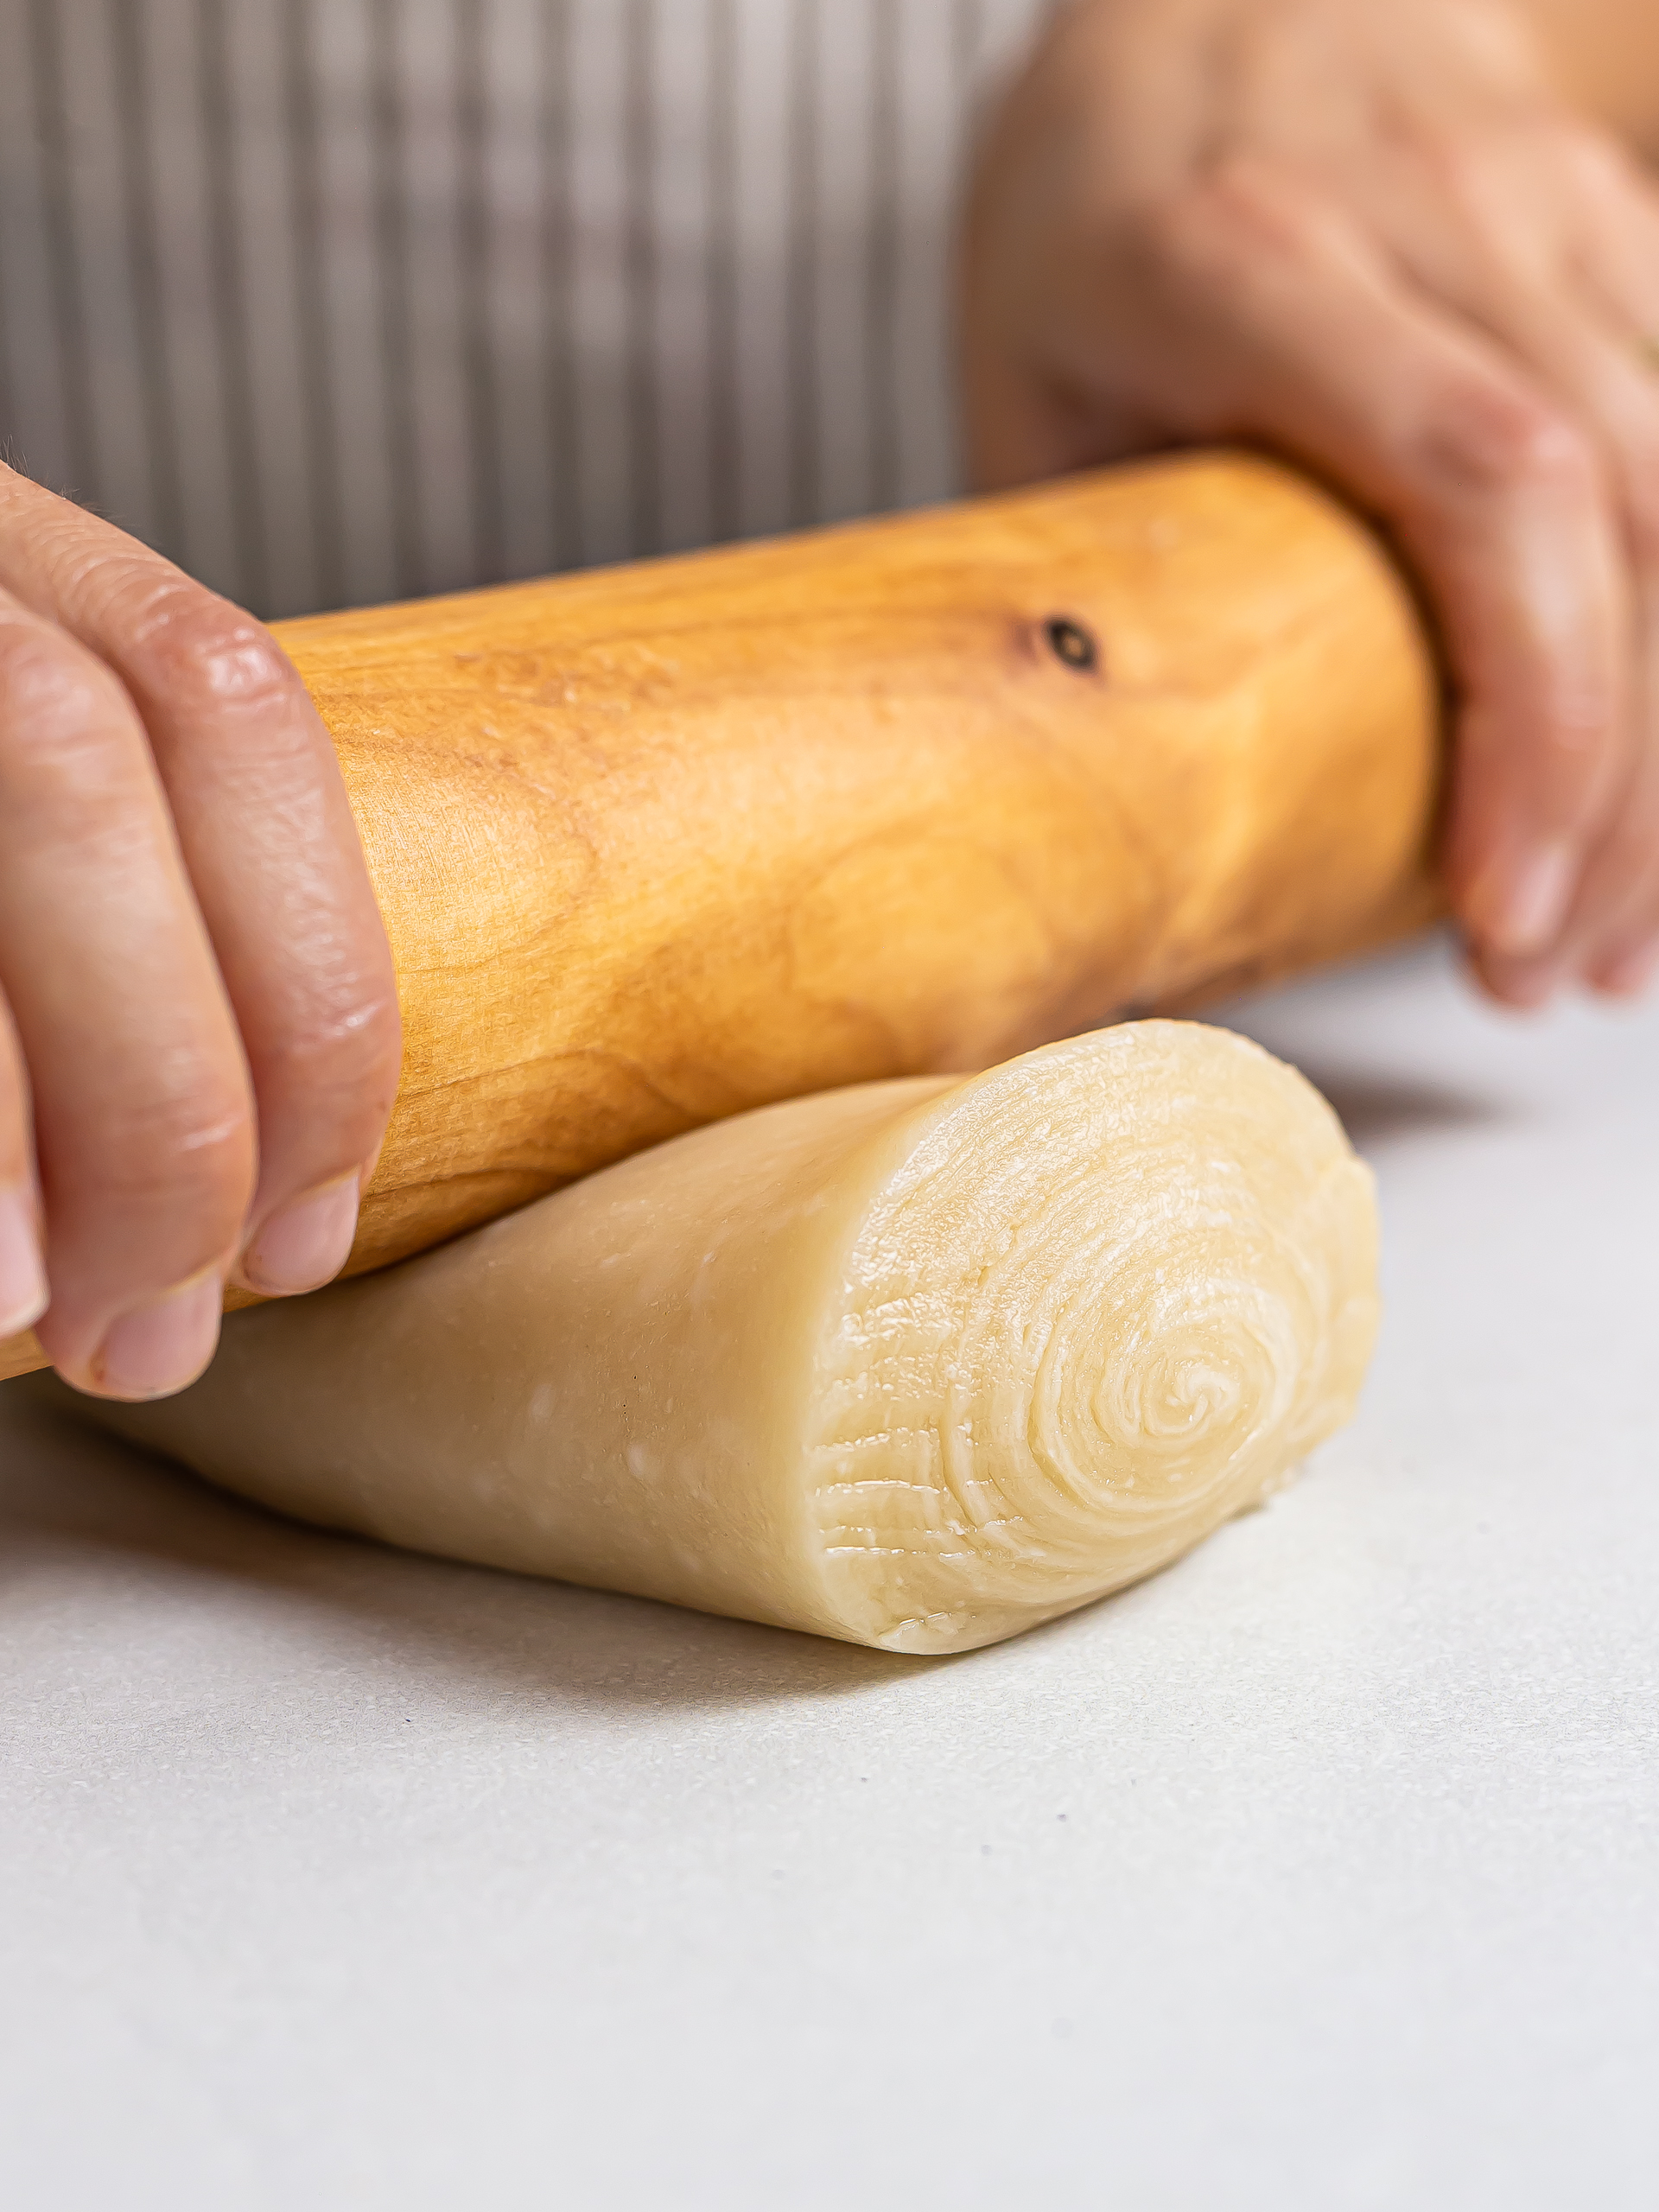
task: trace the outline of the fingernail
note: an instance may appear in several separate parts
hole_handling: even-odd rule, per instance
[[[1524,957],[1540,952],[1554,939],[1566,917],[1574,886],[1575,867],[1573,851],[1567,844],[1557,842],[1537,846],[1499,875],[1493,896],[1478,901],[1485,909],[1483,931],[1494,949],[1511,957]]]
[[[28,1330],[41,1316],[48,1302],[48,1291],[35,1224],[35,1211],[28,1192],[15,1189],[0,1192],[0,1339]]]
[[[285,1205],[265,1223],[240,1262],[240,1273],[252,1288],[274,1296],[289,1295],[315,1288],[330,1281],[346,1262],[355,1234],[359,1209],[359,1177],[355,1173]]]
[[[1659,940],[1624,955],[1599,971],[1594,979],[1595,988],[1610,996],[1635,998],[1643,994],[1659,969]]]
[[[111,1397],[137,1400],[157,1397],[181,1389],[199,1376],[213,1356],[219,1328],[223,1283],[214,1269],[124,1315],[111,1325],[92,1369],[96,1388]]]

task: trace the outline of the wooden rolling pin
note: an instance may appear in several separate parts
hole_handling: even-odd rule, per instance
[[[872,1077],[980,1067],[1123,1008],[1166,1008],[1388,940],[1434,911],[1429,858],[1439,772],[1437,671],[1408,589],[1368,530],[1332,498],[1264,460],[1227,454],[1156,461],[986,500],[761,543],[278,626],[338,747],[397,961],[406,1040],[402,1086],[349,1270],[384,1266],[674,1133],[759,1103]],[[29,1336],[0,1345],[0,1376],[43,1363]]]

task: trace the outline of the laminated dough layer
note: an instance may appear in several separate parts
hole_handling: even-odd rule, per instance
[[[99,1409],[119,1430],[272,1507],[424,1551],[645,1595],[914,1654],[965,1649],[1003,1637],[1150,1573],[1278,1484],[1351,1410],[1376,1332],[1375,1218],[1370,1181],[1326,1104],[1300,1076],[1244,1039],[1196,1023],[1131,1023],[1047,1047],[975,1077],[895,1081],[818,1095],[742,1116],[662,1145],[386,1274],[232,1317],[207,1376],[175,1401]]]

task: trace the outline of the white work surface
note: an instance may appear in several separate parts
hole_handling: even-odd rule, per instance
[[[1245,1007],[1235,1018],[1324,1084],[1382,1179],[1388,1321],[1361,1418],[1288,1493],[1153,1582],[1007,1646],[949,1661],[902,1660],[633,1601],[429,1562],[283,1524],[118,1448],[65,1433],[1,1389],[0,2200],[22,2212],[378,2212],[561,2207],[823,2212],[1045,2208],[1343,2212],[1343,2208],[1651,2208],[1659,2196],[1659,1015],[1572,1009],[1527,1024],[1478,1009],[1434,949]]]

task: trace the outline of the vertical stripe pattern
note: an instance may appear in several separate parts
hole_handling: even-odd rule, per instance
[[[948,251],[968,124],[988,88],[1016,58],[1052,0],[0,0],[0,454],[158,546],[204,580],[268,615],[460,586],[842,517],[949,493],[956,475],[948,357]]]

